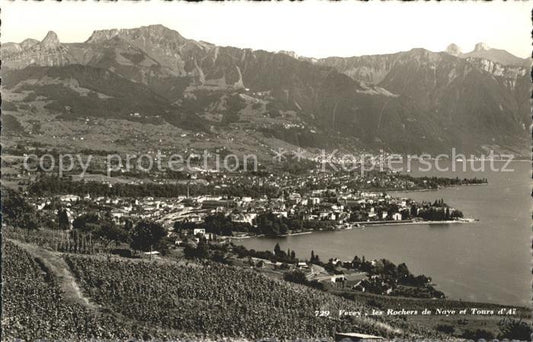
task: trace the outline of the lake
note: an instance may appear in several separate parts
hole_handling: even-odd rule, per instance
[[[364,256],[368,259],[385,258],[397,263],[405,262],[413,273],[429,275],[437,285],[449,298],[512,305],[522,305],[529,306],[531,290],[531,217],[532,210],[531,191],[531,167],[529,162],[514,161],[510,166],[515,172],[496,172],[488,170],[477,172],[459,170],[455,172],[417,172],[415,166],[410,173],[415,176],[469,177],[488,178],[488,185],[465,186],[429,191],[407,192],[389,192],[396,197],[408,197],[419,201],[443,198],[446,203],[462,211],[466,217],[478,218],[479,222],[464,224],[380,226],[341,231],[323,232],[279,238],[254,238],[234,241],[250,249],[271,251],[277,242],[285,250],[289,248],[295,251],[298,257],[309,259],[312,249],[323,261],[335,256],[343,260],[351,260],[355,255]]]

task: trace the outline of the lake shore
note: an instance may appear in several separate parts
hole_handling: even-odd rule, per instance
[[[434,221],[414,221],[410,220],[402,221],[361,221],[351,223],[356,227],[344,228],[337,228],[330,230],[310,230],[285,234],[276,236],[267,236],[263,234],[257,235],[247,235],[243,236],[229,237],[229,240],[238,240],[256,238],[278,238],[312,234],[318,232],[330,231],[332,232],[337,231],[341,231],[357,229],[363,229],[369,227],[391,226],[400,225],[439,225],[458,224],[462,224],[478,222],[478,219],[468,218],[458,220]]]
[[[445,189],[449,189],[465,187],[482,186],[486,186],[489,184],[487,183],[471,183],[467,184],[460,184],[454,185],[442,186],[435,188],[426,188],[404,189],[395,189],[389,190],[385,189],[383,190],[379,190],[381,191],[392,194],[397,193],[409,193],[414,192],[412,193],[421,192],[429,192],[433,191],[434,192],[439,191]]]

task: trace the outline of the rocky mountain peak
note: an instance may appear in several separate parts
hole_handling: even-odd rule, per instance
[[[46,48],[55,48],[59,46],[60,44],[58,37],[56,33],[52,31],[49,31],[45,37],[41,42],[40,45]]]
[[[167,32],[172,32],[179,33],[176,31],[172,30],[165,26],[160,24],[156,24],[154,25],[149,25],[138,28],[139,31],[149,31],[154,33]]]
[[[87,43],[98,43],[109,40],[118,35],[119,31],[118,29],[111,29],[109,30],[97,30],[93,31],[93,32],[86,42]]]
[[[143,26],[138,28],[128,29],[117,29],[95,30],[86,42],[87,43],[99,43],[113,38],[117,36],[130,41],[141,38],[155,40],[160,40],[162,39],[183,42],[187,40],[177,32],[159,24],[155,25]]]
[[[458,56],[462,54],[460,47],[455,44],[456,43],[453,43],[447,46],[449,47],[446,48],[446,52],[451,55],[456,56]]]
[[[480,42],[475,45],[474,52],[481,51],[488,51],[490,49],[488,45],[487,44],[483,42]]]
[[[159,40],[166,40],[181,43],[188,41],[180,33],[174,30],[168,28],[162,25],[158,24],[158,25],[143,26],[139,28],[130,30],[128,33],[129,35],[145,37],[156,41]]]

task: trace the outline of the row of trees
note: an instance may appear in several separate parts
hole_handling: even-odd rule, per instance
[[[274,251],[257,251],[253,249],[247,249],[246,247],[239,245],[232,245],[232,252],[240,258],[246,258],[244,257],[262,259],[271,261],[272,262],[280,262],[284,264],[293,264],[298,262],[295,252],[290,250],[282,251],[279,245],[280,244],[276,244]]]
[[[233,222],[230,216],[227,216],[222,213],[216,213],[218,214],[211,215],[207,217],[204,222],[204,226],[207,232],[219,235],[227,236],[231,236],[233,231],[244,232],[253,232],[253,227],[249,223],[237,222]]]
[[[395,280],[402,285],[420,287],[425,286],[431,282],[431,278],[421,275],[416,276],[412,274],[405,263],[402,263],[397,266],[389,260],[385,259],[378,260],[373,262],[366,260],[364,256],[361,258],[356,255],[352,261],[352,266],[354,270],[365,272],[371,275],[379,275],[383,278]]]
[[[143,220],[138,222],[134,225],[132,221],[126,220],[123,225],[115,223],[109,215],[100,215],[94,211],[81,215],[74,219],[72,224],[73,228],[73,232],[89,233],[93,236],[101,241],[107,247],[112,242],[117,246],[121,243],[128,243],[133,250],[148,251],[155,249],[165,253],[168,248],[168,241],[166,241],[167,231],[159,224],[155,222]]]
[[[205,228],[206,232],[224,236],[230,236],[235,232],[240,232],[251,233],[259,235],[273,236],[278,236],[286,234],[291,230],[299,231],[304,229],[304,224],[306,229],[317,229],[332,228],[324,221],[307,221],[297,218],[287,218],[282,216],[278,216],[271,212],[258,215],[254,221],[255,225],[243,222],[235,222],[228,216],[222,213],[217,213],[206,217],[202,224],[191,222],[178,221],[174,223],[174,231],[179,233],[185,230],[189,230],[200,227]]]
[[[82,196],[89,194],[92,196],[125,197],[139,198],[140,197],[159,197],[164,198],[175,197],[179,195],[187,195],[196,196],[216,193],[221,195],[242,197],[247,196],[258,197],[266,194],[271,197],[277,196],[279,189],[272,186],[260,186],[257,184],[249,184],[241,182],[230,185],[221,189],[216,189],[214,184],[205,185],[196,183],[186,184],[181,183],[167,184],[138,184],[116,183],[111,187],[107,184],[94,181],[73,181],[68,179],[51,176],[43,175],[35,182],[30,185],[28,190],[32,195],[39,196],[50,196],[62,194],[74,194]]]

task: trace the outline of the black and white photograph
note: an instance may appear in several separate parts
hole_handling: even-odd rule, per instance
[[[227,341],[347,341],[532,341],[532,117],[531,110],[532,2],[524,1],[240,1],[40,1],[2,0],[0,7],[1,101],[1,341]]]

